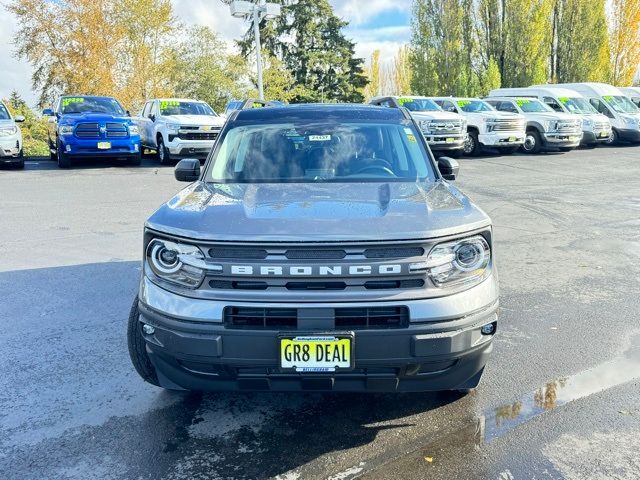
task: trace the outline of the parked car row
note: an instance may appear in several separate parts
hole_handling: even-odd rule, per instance
[[[486,99],[470,98],[408,96],[377,97],[371,100],[371,104],[390,107],[406,107],[419,124],[432,150],[437,153],[446,150],[449,156],[477,155],[486,147],[496,149],[503,154],[510,154],[519,149],[525,152],[534,154],[544,150],[569,151],[581,145],[591,149],[601,143],[612,144],[619,142],[640,143],[640,88],[632,87],[621,89],[603,83],[575,83],[571,84],[535,85],[524,88],[502,88],[491,91]]]
[[[501,88],[492,90],[486,98],[467,98],[412,96],[384,96],[371,99],[370,104],[394,108],[406,108],[415,119],[433,152],[454,157],[479,155],[485,148],[497,149],[502,154],[511,154],[518,150],[534,154],[546,150],[569,151],[579,146],[593,148],[602,143],[611,144],[618,142],[640,143],[640,87],[616,87],[600,83],[534,85],[522,88]],[[148,100],[139,115],[134,118],[115,98],[100,96],[61,96],[52,107],[42,112],[48,119],[48,144],[51,158],[62,168],[70,168],[75,160],[102,158],[124,160],[138,166],[145,151],[152,151],[162,165],[184,158],[206,159],[228,116],[246,107],[247,100],[233,100],[228,103],[224,115],[219,115],[205,102],[191,99],[161,98]],[[24,165],[22,137],[17,123],[24,121],[24,116],[12,117],[7,107],[0,102],[0,164]],[[259,102],[248,100],[258,106],[284,105],[279,101]]]

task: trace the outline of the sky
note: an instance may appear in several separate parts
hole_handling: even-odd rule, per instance
[[[390,61],[401,45],[408,42],[410,35],[410,16],[412,0],[330,0],[337,15],[350,23],[344,31],[347,37],[356,43],[356,55],[368,61],[374,49],[381,49],[381,61]],[[31,90],[31,66],[26,62],[15,58],[12,42],[15,35],[15,21],[4,7],[8,0],[0,0],[0,81],[0,98],[7,98],[14,89],[32,106],[37,102],[37,94]],[[186,24],[195,24],[206,25],[212,28],[231,45],[233,40],[240,37],[245,30],[247,25],[241,20],[230,16],[228,7],[218,0],[172,0],[175,14]]]

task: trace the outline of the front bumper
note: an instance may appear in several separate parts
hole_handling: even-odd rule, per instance
[[[590,130],[583,130],[583,134],[580,145],[591,145],[599,143],[603,143],[607,141],[611,134],[611,129],[606,130],[596,130],[598,131]]]
[[[14,136],[0,138],[0,162],[12,162],[19,157],[22,149],[22,138],[16,135],[12,135]]]
[[[566,133],[554,133],[545,132],[543,135],[543,142],[545,146],[550,147],[575,147],[579,146],[582,139],[582,132]]]
[[[115,157],[122,158],[129,158],[139,156],[141,151],[139,135],[126,138],[80,139],[70,136],[59,137],[61,152],[70,157],[77,158],[110,158]],[[112,146],[107,149],[102,149],[98,148],[98,142],[109,142]]]
[[[492,132],[478,135],[479,142],[485,146],[498,147],[515,147],[523,144],[525,140],[525,132],[518,131],[516,132]]]
[[[211,150],[216,140],[184,140],[176,139],[171,142],[167,143],[166,146],[170,154],[174,158],[194,158],[205,159]]]
[[[498,290],[496,277],[492,275],[482,283],[464,292],[445,297],[404,302],[378,302],[375,306],[408,306],[412,322],[406,328],[352,330],[354,354],[353,369],[334,373],[292,373],[282,371],[279,366],[279,336],[284,333],[294,335],[345,332],[333,329],[279,330],[226,328],[222,321],[222,312],[227,303],[181,297],[160,288],[145,278],[141,285],[139,307],[141,323],[152,325],[156,331],[150,335],[144,334],[148,354],[157,371],[161,386],[194,390],[351,391],[416,391],[445,390],[474,387],[491,353],[493,335],[483,335],[480,330],[485,324],[497,322]],[[304,309],[372,306],[364,303],[294,305],[281,303],[264,305],[248,303],[243,306],[293,307]]]
[[[431,150],[436,151],[443,151],[458,150],[462,149],[465,141],[466,133],[463,135],[431,135],[425,133],[424,135]]]
[[[623,141],[635,143],[640,143],[640,130],[632,129],[616,129],[620,140]]]

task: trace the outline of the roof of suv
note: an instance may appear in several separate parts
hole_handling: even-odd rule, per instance
[[[239,110],[233,120],[250,121],[271,120],[294,121],[339,120],[386,121],[400,121],[408,119],[403,110],[360,104],[298,104],[274,107],[252,108],[244,110]]]

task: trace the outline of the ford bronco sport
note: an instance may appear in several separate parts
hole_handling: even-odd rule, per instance
[[[182,159],[174,169],[177,180],[193,182],[153,214],[145,224],[143,271],[138,295],[133,302],[128,325],[128,345],[133,365],[144,380],[168,389],[306,391],[390,391],[467,390],[477,386],[489,356],[497,325],[498,285],[492,249],[492,229],[489,217],[451,184],[459,169],[456,161],[444,156],[436,163],[417,124],[407,109],[357,105],[299,105],[282,107],[252,108],[232,112],[202,169],[197,159]]]

